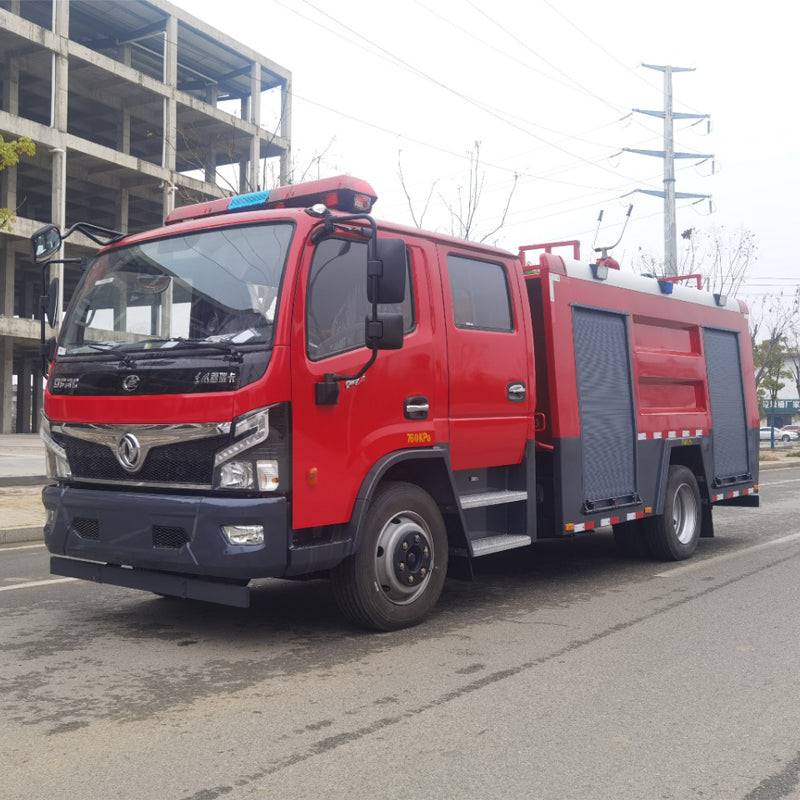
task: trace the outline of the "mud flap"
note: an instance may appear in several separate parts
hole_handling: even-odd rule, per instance
[[[701,506],[701,538],[714,538],[714,530],[713,517],[712,513],[713,509],[712,505],[708,500],[703,500]]]

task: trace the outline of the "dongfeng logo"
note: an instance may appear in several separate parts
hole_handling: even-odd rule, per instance
[[[132,392],[136,390],[139,385],[141,381],[140,377],[135,374],[130,374],[125,377],[122,381],[122,386],[125,391]]]
[[[134,434],[127,433],[118,441],[116,450],[117,458],[122,467],[130,472],[136,471],[140,465],[141,451],[141,447],[138,440]]]

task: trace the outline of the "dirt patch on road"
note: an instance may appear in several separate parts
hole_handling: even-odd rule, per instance
[[[8,487],[0,488],[0,529],[28,527],[44,525],[45,515],[41,500],[41,486],[32,487]]]

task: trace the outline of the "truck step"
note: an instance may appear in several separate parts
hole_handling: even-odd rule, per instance
[[[507,535],[505,534],[485,537],[473,540],[471,542],[473,557],[477,557],[525,546],[530,545],[532,541],[531,537],[527,535]]]
[[[491,491],[467,495],[463,495],[459,498],[461,507],[464,510],[474,508],[518,502],[527,500],[528,495],[526,491],[500,490],[502,491]]]

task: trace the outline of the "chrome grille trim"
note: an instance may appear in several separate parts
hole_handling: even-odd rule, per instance
[[[105,446],[114,451],[122,438],[129,433],[135,434],[141,449],[141,455],[138,466],[130,472],[134,473],[140,470],[152,448],[228,434],[231,428],[231,422],[213,423],[141,424],[128,425],[122,424],[51,423],[51,432]],[[157,485],[150,482],[124,481],[125,485]]]

